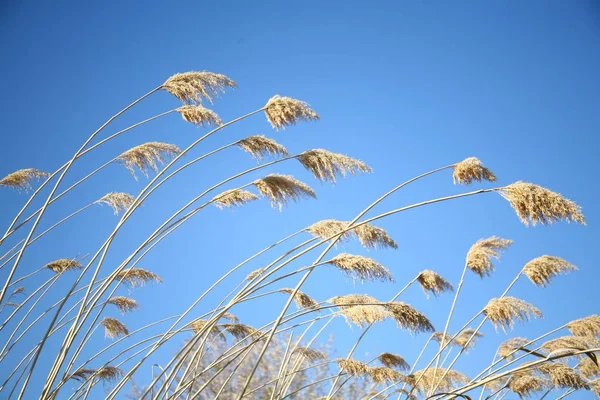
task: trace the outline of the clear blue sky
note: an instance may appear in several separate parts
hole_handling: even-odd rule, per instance
[[[283,164],[268,172],[290,173],[313,186],[320,199],[296,203],[280,213],[263,201],[232,211],[206,210],[160,246],[140,265],[161,275],[165,284],[122,293],[138,299],[142,309],[123,318],[131,330],[184,309],[224,271],[276,240],[323,218],[349,220],[389,188],[422,172],[476,155],[497,174],[501,185],[524,179],[563,193],[583,207],[589,226],[563,225],[529,228],[522,226],[506,202],[494,194],[414,210],[379,222],[399,244],[399,250],[368,252],[396,275],[397,284],[353,284],[335,271],[324,270],[314,274],[304,290],[319,301],[345,293],[369,293],[385,301],[422,269],[433,269],[457,284],[468,247],[480,238],[495,235],[515,240],[490,280],[468,275],[452,329],[456,329],[492,297],[499,295],[526,261],[544,254],[562,257],[577,265],[581,271],[558,279],[544,291],[523,280],[510,293],[540,307],[547,317],[516,328],[510,335],[532,338],[573,319],[600,312],[597,300],[599,274],[596,256],[599,234],[597,139],[600,120],[600,8],[596,1],[508,1],[475,2],[203,2],[199,1],[161,2],[4,2],[0,7],[0,35],[2,90],[1,176],[23,167],[54,171],[111,115],[176,72],[206,70],[227,74],[240,85],[213,106],[224,121],[261,107],[275,93],[308,101],[323,120],[276,133],[260,114],[205,141],[188,159],[250,134],[267,134],[297,153],[310,148],[324,148],[359,158],[373,167],[375,173],[340,181],[335,187],[317,182],[296,163]],[[192,167],[157,193],[128,223],[109,254],[104,271],[109,271],[165,218],[208,185],[257,164],[239,151],[231,150]],[[93,253],[117,221],[108,208],[95,207],[33,247],[23,260],[19,275],[32,271],[52,260]],[[81,160],[64,183],[73,183],[106,160],[135,145],[149,141],[166,141],[184,148],[203,132],[172,115],[130,132]],[[135,182],[124,168],[114,165],[51,208],[40,227],[44,227],[110,191],[139,192],[146,181]],[[427,335],[412,337],[388,323],[374,328],[357,353],[362,360],[386,350],[414,359]],[[375,212],[466,190],[452,185],[449,172],[420,182],[384,202]],[[480,345],[456,366],[470,375],[488,364],[498,344],[508,337],[486,325]],[[103,135],[179,105],[169,94],[159,92],[112,125]],[[426,300],[418,287],[411,288],[402,299],[428,315],[440,331],[452,297]],[[233,310],[244,322],[255,326],[272,318],[285,296]],[[1,223],[7,226],[28,196],[3,189]],[[339,320],[332,328],[341,356],[361,332]],[[231,289],[246,273],[270,261],[273,254],[251,265],[226,286]],[[151,361],[161,363],[182,344],[176,340]],[[89,354],[109,343],[98,331]],[[225,292],[223,288],[198,310],[209,310]],[[150,364],[138,374],[141,383],[150,379]],[[225,188],[236,187],[262,175],[262,171]],[[357,245],[335,250],[365,254]],[[312,262],[315,253],[294,266]],[[589,398],[589,392],[571,398]],[[113,309],[107,315],[120,318]]]

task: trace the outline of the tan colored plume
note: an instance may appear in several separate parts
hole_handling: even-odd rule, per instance
[[[242,150],[250,154],[254,158],[259,160],[266,156],[281,157],[288,156],[289,154],[286,148],[275,141],[262,135],[257,135],[248,137],[239,141],[237,144]]]
[[[517,337],[518,338],[513,338],[506,341],[502,343],[498,348],[497,353],[501,358],[505,358],[508,360],[512,360],[515,355],[517,350],[524,349],[524,346],[528,345],[529,341],[528,339]]]
[[[444,368],[430,368],[418,371],[407,377],[407,383],[417,391],[424,394],[432,390],[437,386],[437,391],[438,393],[451,391],[459,385],[463,385],[469,382],[469,378],[460,372],[453,370],[447,370]],[[443,377],[443,380],[439,380]]]
[[[105,204],[112,208],[115,215],[119,215],[119,212],[127,210],[135,201],[134,197],[129,194],[120,192],[110,192],[95,202],[99,204]]]
[[[404,375],[390,368],[386,367],[369,367],[367,371],[367,375],[377,384],[388,383],[399,383],[405,380],[405,376]]]
[[[550,389],[552,384],[549,380],[535,375],[524,375],[515,377],[509,381],[508,386],[509,390],[516,394],[521,398],[528,397],[535,393],[546,391]]]
[[[454,343],[453,335],[452,335],[448,333],[439,332],[435,332],[432,336],[432,340],[435,340],[441,346],[445,346],[450,343]]]
[[[552,278],[555,276],[577,270],[577,267],[576,267],[565,260],[561,258],[545,255],[534,259],[527,263],[524,268],[523,271],[533,284],[541,287],[545,287],[550,283]]]
[[[226,341],[225,336],[220,328],[212,323],[208,333],[208,337],[221,339],[222,341]],[[201,333],[206,328],[207,320],[197,319],[190,324],[190,328],[197,334]]]
[[[376,227],[368,224],[363,224],[353,229],[359,240],[362,245],[366,248],[391,248],[396,249],[398,248],[397,244],[393,241],[386,231],[381,228]]]
[[[203,71],[193,71],[189,72],[176,74],[167,79],[161,88],[185,103],[189,103],[200,102],[205,99],[212,103],[213,97],[225,92],[225,88],[237,88],[236,83],[225,75]]]
[[[341,154],[334,153],[321,149],[317,149],[304,152],[297,157],[301,164],[314,175],[317,180],[323,181],[336,182],[336,177],[340,175],[345,178],[347,174],[355,175],[358,172],[367,173],[373,171],[366,164],[360,161]]]
[[[323,220],[315,223],[304,230],[317,238],[324,240],[329,238],[336,234],[341,232],[348,227],[348,223],[336,220],[331,219],[327,220]],[[347,231],[342,234],[340,240],[344,241],[349,240],[353,232],[351,231]]]
[[[124,270],[117,273],[114,280],[117,281],[121,281],[132,288],[144,286],[146,284],[153,281],[158,283],[162,283],[162,279],[157,275],[149,271],[143,269],[133,268],[129,270]]]
[[[35,180],[39,180],[46,179],[50,174],[31,168],[29,169],[22,169],[14,172],[6,176],[0,180],[0,188],[1,186],[13,188],[20,190],[27,190],[31,189],[31,182]]]
[[[283,97],[276,95],[270,99],[265,106],[265,112],[267,119],[271,124],[273,128],[277,130],[284,129],[301,121],[315,121],[319,119],[319,115],[311,109],[307,103],[288,97]]]
[[[543,344],[542,343],[541,349],[549,353],[560,353],[564,352],[566,353],[600,347],[600,341],[596,337],[590,336],[565,336],[549,340]]]
[[[235,324],[223,324],[219,326],[224,332],[228,332],[238,340],[251,339],[258,339],[261,335],[260,331],[256,330],[256,329],[244,324],[239,323]]]
[[[87,379],[96,373],[96,370],[92,369],[87,369],[81,368],[73,372],[69,378],[69,379],[73,379],[80,382],[86,381]]]
[[[297,291],[293,299],[298,308],[314,309],[318,309],[318,303],[309,296],[304,293],[300,291]],[[291,295],[296,290],[289,288],[282,288],[277,291],[284,293]]]
[[[274,208],[278,207],[280,211],[290,200],[295,201],[301,198],[311,197],[316,198],[314,191],[307,185],[295,179],[291,176],[275,174],[271,174],[263,178],[255,181],[254,185],[258,190],[262,196],[266,197]]]
[[[122,370],[116,367],[109,366],[105,366],[96,371],[96,376],[101,380],[107,382],[113,382],[122,377],[124,374]]]
[[[467,350],[473,348],[475,345],[475,341],[480,338],[484,336],[484,335],[478,332],[471,328],[467,328],[460,333],[455,339],[455,343],[462,348]]]
[[[589,358],[584,358],[579,364],[578,368],[581,374],[587,378],[591,379],[600,376],[600,368],[593,360]]]
[[[127,312],[133,311],[139,308],[138,303],[133,299],[121,296],[115,296],[108,300],[107,303],[116,306],[123,315]]]
[[[258,200],[258,197],[254,194],[246,190],[240,189],[231,189],[233,190],[228,190],[214,197],[211,201],[216,207],[220,209],[236,207],[241,206],[253,201]]]
[[[584,377],[575,370],[571,368],[567,365],[559,362],[554,363],[548,363],[542,364],[537,367],[537,370],[543,374],[549,376],[556,389],[569,388],[577,390],[580,389],[588,389],[590,388]]]
[[[79,270],[83,267],[78,261],[70,259],[60,259],[55,261],[54,261],[45,265],[44,268],[48,269],[57,274],[60,274],[67,271],[74,270]]]
[[[522,300],[512,297],[505,297],[501,298],[495,298],[490,300],[484,309],[484,313],[497,330],[499,325],[505,332],[509,329],[513,328],[515,320],[522,322],[528,321],[530,317],[539,318],[543,317],[541,311],[532,305]]]
[[[353,279],[357,279],[371,281],[379,280],[382,281],[393,281],[393,277],[387,268],[369,258],[361,256],[342,253],[333,258],[328,262]]]
[[[406,303],[399,302],[386,303],[385,308],[391,313],[392,317],[400,328],[405,329],[412,333],[431,332],[436,331],[432,324],[426,316]]]
[[[99,324],[105,328],[105,336],[112,339],[116,338],[122,335],[128,335],[129,331],[125,325],[119,321],[113,318],[105,317]]]
[[[198,127],[208,127],[213,126],[217,127],[223,125],[219,117],[215,112],[200,105],[185,105],[175,109],[181,116],[183,120],[194,125]]]
[[[257,269],[248,274],[245,279],[247,281],[251,281],[253,280],[264,273],[267,270],[264,268],[261,268]]]
[[[494,266],[491,259],[499,259],[500,255],[500,251],[504,250],[512,244],[511,240],[498,238],[493,236],[493,237],[478,240],[470,249],[467,254],[466,261],[467,267],[481,278],[488,276],[494,271]]]
[[[351,295],[337,296],[326,301],[336,305],[341,313],[346,319],[348,323],[352,322],[361,327],[374,323],[383,321],[384,319],[392,317],[391,313],[385,308],[385,304],[368,295],[352,294]]]
[[[596,315],[592,315],[587,317],[586,317],[569,322],[567,327],[572,334],[576,336],[600,336],[600,316]]]
[[[405,359],[398,355],[390,353],[381,353],[377,358],[382,365],[389,368],[396,368],[400,370],[409,370],[410,368],[409,364],[405,360]]]
[[[483,166],[482,162],[475,157],[470,157],[458,163],[453,166],[453,180],[455,184],[469,185],[474,181],[480,181],[484,180],[492,182],[496,182],[496,177],[490,170]]]
[[[429,270],[425,270],[420,272],[417,278],[417,280],[426,296],[429,297],[430,293],[436,296],[445,292],[454,290],[452,285],[437,273]]]
[[[157,172],[159,165],[163,164],[167,158],[171,158],[181,153],[181,151],[177,146],[170,144],[158,142],[149,142],[144,144],[134,147],[126,151],[116,158],[116,160],[127,168],[136,180],[135,168],[137,168],[146,176],[148,175],[148,171],[151,170]]]
[[[350,359],[338,359],[336,361],[341,371],[348,374],[352,376],[358,376],[358,377],[366,375],[369,369],[368,365],[362,362],[356,360]]]
[[[318,350],[304,347],[298,347],[293,350],[292,354],[297,354],[310,362],[321,361],[325,360],[327,358],[326,354]]]

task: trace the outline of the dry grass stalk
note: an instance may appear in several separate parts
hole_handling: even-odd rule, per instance
[[[417,280],[426,296],[429,297],[430,293],[436,296],[445,292],[454,290],[452,285],[446,280],[434,271],[426,270],[420,272],[417,278]]]
[[[471,328],[467,328],[458,335],[455,339],[456,344],[464,349],[470,349],[474,347],[476,339],[483,337],[484,335],[478,332]]]
[[[122,335],[128,335],[129,331],[125,325],[119,321],[113,318],[105,317],[100,323],[101,326],[104,326],[105,330],[105,337],[113,339],[118,337]]]
[[[576,336],[596,336],[600,335],[600,316],[596,315],[592,315],[584,318],[579,319],[569,322],[567,327],[571,333]]]
[[[69,379],[73,379],[80,382],[86,381],[89,377],[96,373],[96,370],[92,369],[84,369],[82,368],[72,373]]]
[[[122,377],[124,374],[122,370],[116,367],[109,366],[105,366],[96,371],[96,376],[101,380],[107,382],[111,382]]]
[[[521,398],[528,397],[535,393],[545,391],[551,388],[551,382],[547,379],[535,375],[529,374],[527,375],[522,375],[515,377],[509,381],[508,386],[509,390],[516,394]]]
[[[530,342],[528,339],[517,337],[518,338],[513,338],[506,341],[501,344],[498,348],[497,353],[499,357],[504,358],[511,361],[516,353],[515,349],[516,350],[522,349]]]
[[[61,274],[64,272],[72,270],[79,270],[83,267],[78,261],[70,259],[60,259],[55,261],[54,261],[45,265],[44,268],[48,269],[57,274]]]
[[[138,303],[133,299],[121,296],[114,296],[106,302],[109,304],[115,305],[123,315],[127,312],[133,311],[139,308]]]
[[[219,326],[224,331],[229,333],[233,336],[238,340],[249,339],[257,339],[261,336],[261,332],[247,325],[238,323],[236,324],[223,324]]]
[[[336,360],[339,366],[340,370],[352,376],[356,376],[358,377],[366,375],[369,369],[368,365],[362,362],[356,360],[348,359],[340,359]]]
[[[259,160],[267,156],[272,156],[279,157],[288,156],[289,154],[286,148],[275,141],[262,135],[257,135],[248,137],[239,141],[237,144],[241,149],[248,153],[254,158]]]
[[[367,374],[374,382],[379,384],[386,383],[402,382],[405,378],[404,375],[390,368],[386,367],[368,367]]]
[[[244,205],[252,201],[258,200],[258,197],[254,194],[248,191],[241,189],[231,189],[233,190],[228,190],[214,197],[211,201],[218,209],[230,208]]]
[[[600,376],[600,368],[592,359],[586,358],[579,363],[578,368],[581,374],[587,378],[591,379]]]
[[[208,333],[208,337],[221,339],[222,341],[226,341],[225,336],[222,331],[218,326],[213,324],[210,328]],[[194,331],[195,334],[202,332],[208,322],[205,320],[199,319],[194,321],[190,324],[190,328]]]
[[[0,180],[0,188],[1,186],[13,188],[20,190],[27,190],[31,189],[31,181],[45,179],[50,175],[46,173],[35,169],[29,168],[31,169],[22,169],[14,172],[6,176]]]
[[[343,253],[338,255],[328,262],[340,270],[345,274],[355,279],[357,278],[363,281],[365,280],[372,281],[378,280],[383,281],[393,281],[393,277],[388,269],[375,261],[369,258],[361,256]]]
[[[362,245],[366,248],[391,248],[396,249],[399,247],[397,245],[385,231],[381,228],[376,227],[368,224],[364,224],[357,227],[353,229],[359,240]]]
[[[400,370],[409,370],[410,368],[409,364],[404,360],[401,356],[390,353],[381,353],[377,358],[385,367],[392,368],[396,368]]]
[[[300,291],[297,291],[293,299],[298,308],[313,309],[318,309],[318,303],[309,296],[304,293]],[[277,291],[291,295],[296,290],[289,288],[284,288]]]
[[[213,73],[205,71],[193,71],[189,72],[176,74],[167,79],[162,86],[163,89],[183,102],[188,103],[200,102],[205,99],[212,103],[212,97],[224,92],[226,88],[237,88],[236,83],[225,75]]]
[[[496,177],[490,170],[483,166],[482,162],[475,157],[470,157],[458,163],[453,166],[453,180],[455,184],[459,184],[468,185],[475,181],[481,182],[483,180],[494,182],[496,181]]]
[[[175,109],[181,116],[185,121],[199,127],[221,126],[222,123],[219,117],[215,112],[200,105],[185,105]]]
[[[120,192],[110,192],[95,202],[99,204],[106,204],[112,208],[116,216],[120,212],[126,210],[133,204],[135,200],[134,197],[129,194]]]
[[[358,172],[367,173],[373,171],[366,164],[360,161],[341,154],[334,153],[321,149],[315,149],[303,153],[297,157],[301,164],[315,176],[315,178],[321,181],[327,181],[335,183],[338,175],[345,177],[348,173],[354,175]]]
[[[534,285],[542,287],[546,287],[554,276],[567,273],[578,269],[576,267],[565,260],[561,258],[545,255],[534,259],[527,263],[524,268],[523,271]]]
[[[316,198],[314,191],[308,186],[290,176],[275,174],[271,174],[254,182],[254,185],[263,196],[267,198],[273,207],[277,207],[281,210],[291,200],[296,201],[301,198],[306,197]]]
[[[444,334],[443,332],[434,332],[432,336],[432,340],[436,341],[441,347],[446,346],[449,342],[454,342],[453,335],[452,335],[448,333]]]
[[[328,356],[326,354],[318,350],[304,347],[296,347],[292,353],[293,354],[297,354],[310,362],[321,361],[325,360]]]
[[[337,296],[327,301],[337,306],[340,311],[349,323],[352,322],[361,327],[374,323],[383,321],[383,320],[392,316],[390,312],[385,308],[385,304],[368,295],[352,294],[353,295]]]
[[[158,283],[162,283],[162,279],[157,275],[149,271],[142,269],[133,268],[129,270],[124,270],[117,273],[114,280],[121,281],[127,285],[133,288],[137,287],[141,287],[148,283],[153,281]]]
[[[387,303],[385,307],[391,314],[400,328],[409,330],[411,333],[430,332],[434,332],[435,329],[432,324],[426,316],[409,305],[402,302],[394,302],[390,303]]]
[[[515,320],[522,322],[528,321],[532,315],[535,319],[544,317],[540,310],[525,301],[513,297],[509,297],[498,298],[494,298],[489,301],[484,310],[484,313],[492,323],[496,329],[500,326],[504,332],[513,328]]]
[[[539,186],[533,184],[522,182],[517,182],[503,188],[500,193],[510,204],[517,214],[519,218],[525,225],[547,224],[561,220],[576,222],[585,225],[585,219],[580,207],[574,202],[565,198],[559,194]]]
[[[542,364],[537,367],[537,370],[543,374],[549,376],[556,389],[566,388],[579,389],[589,389],[589,386],[586,381],[585,378],[576,371],[565,364],[559,362],[555,363],[548,363]]]
[[[499,259],[500,255],[500,251],[504,250],[512,244],[512,240],[503,239],[495,237],[490,237],[490,238],[478,240],[470,249],[467,254],[466,261],[467,267],[481,278],[488,276],[494,271],[494,266],[491,259]]]
[[[287,97],[283,97],[276,95],[267,102],[265,108],[265,112],[267,119],[271,124],[274,129],[279,130],[295,124],[300,121],[314,121],[319,120],[319,115],[309,108],[307,103]]]
[[[560,352],[564,351],[569,352],[575,350],[586,350],[592,348],[600,347],[600,341],[592,336],[563,336],[565,337],[556,338],[548,341],[541,345],[541,349],[549,353]]]
[[[248,274],[245,279],[247,281],[251,281],[255,279],[259,276],[263,274],[266,270],[266,268],[260,268],[258,269],[257,269]]]
[[[116,158],[116,160],[125,166],[137,181],[137,177],[134,168],[138,168],[147,177],[149,169],[158,172],[158,166],[164,163],[166,158],[171,158],[181,153],[181,150],[177,146],[170,144],[158,142],[150,142],[134,147],[126,151]]]
[[[424,394],[432,390],[437,386],[437,392],[449,392],[459,385],[463,385],[469,382],[469,379],[463,374],[454,370],[447,370],[444,368],[430,368],[416,372],[411,375],[407,376],[407,381],[409,385],[413,387],[416,391]]]

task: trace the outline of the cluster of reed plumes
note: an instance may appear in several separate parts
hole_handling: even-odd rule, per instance
[[[207,72],[190,72],[175,75],[115,115],[87,139],[73,157],[52,173],[25,168],[1,178],[2,196],[12,195],[3,189],[32,190],[35,183],[40,182],[1,238],[0,245],[7,247],[0,260],[4,283],[0,297],[2,348],[0,352],[0,397],[54,399],[121,398],[126,395],[139,399],[363,399],[472,398],[474,390],[481,390],[480,398],[501,398],[512,393],[522,397],[549,392],[565,397],[578,390],[600,395],[600,369],[598,365],[600,316],[575,319],[535,339],[511,338],[500,345],[491,363],[471,378],[453,367],[463,354],[478,358],[476,343],[484,339],[481,329],[486,322],[505,332],[533,318],[542,318],[542,306],[508,295],[513,285],[523,276],[539,287],[548,287],[556,277],[578,269],[558,256],[543,255],[524,264],[510,284],[458,330],[451,323],[468,270],[483,279],[491,276],[501,255],[513,241],[496,237],[477,240],[467,252],[461,278],[456,282],[432,270],[424,270],[403,284],[376,257],[338,251],[347,242],[355,240],[366,250],[397,249],[398,245],[376,221],[431,204],[488,193],[501,194],[526,226],[562,221],[586,223],[579,205],[545,188],[521,182],[439,197],[374,214],[372,209],[409,184],[435,173],[452,173],[452,182],[461,185],[498,181],[495,174],[473,157],[420,175],[394,187],[355,216],[345,220],[326,219],[298,229],[234,266],[220,265],[218,257],[208,259],[200,239],[194,245],[213,270],[222,271],[218,282],[206,282],[195,265],[178,272],[198,283],[192,304],[177,305],[178,297],[166,291],[159,273],[178,257],[176,253],[150,271],[147,255],[160,243],[199,213],[207,213],[212,205],[223,212],[265,199],[279,211],[294,202],[318,197],[309,185],[289,175],[266,172],[269,167],[284,162],[296,162],[318,181],[334,183],[342,177],[372,172],[366,162],[319,148],[293,154],[275,140],[262,135],[243,137],[200,155],[194,155],[206,138],[257,114],[264,114],[276,132],[320,117],[306,102],[276,94],[256,110],[225,123],[206,105],[237,85],[224,75]],[[234,147],[260,163],[201,190],[167,219],[155,222],[155,229],[123,260],[113,255],[123,225],[130,225],[131,216],[170,179],[204,159]],[[75,171],[84,155],[130,130],[170,114],[179,114],[184,121],[206,131],[187,146],[151,141],[121,152],[66,189],[61,186],[66,175]],[[79,215],[94,205],[107,205],[116,214],[114,227],[90,254],[65,254],[63,258],[46,260],[33,270],[23,256],[41,248],[33,244],[61,225],[75,223]],[[139,193],[110,192],[62,218],[41,233],[39,227],[55,202],[111,165],[121,165],[135,177],[139,171],[149,180]],[[429,336],[416,360],[390,351],[365,359],[356,349],[375,324],[393,324],[388,327],[421,338]],[[316,280],[325,268],[340,274],[340,281],[368,285],[375,281],[400,288],[392,299],[356,293],[316,299],[305,289],[308,279]],[[100,139],[116,118],[146,98],[163,90],[184,104]],[[320,341],[332,321],[342,319],[361,334],[345,357],[335,357]],[[453,298],[446,320],[439,324],[402,298],[412,285],[420,287],[430,302]],[[173,316],[160,315],[160,310],[153,310],[151,320],[130,316],[145,305],[135,297],[137,289],[145,286],[183,311]],[[238,311],[242,305],[264,299],[282,306],[281,311],[270,317],[263,307],[252,308],[268,319],[267,324],[252,326],[253,315]],[[50,278],[40,286],[33,277],[49,273]],[[428,363],[423,359],[432,346],[434,354]],[[173,352],[172,342],[181,346]],[[247,177],[256,171],[261,177]],[[319,252],[312,261],[308,255]]]

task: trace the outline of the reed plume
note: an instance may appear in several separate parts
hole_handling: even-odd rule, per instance
[[[107,382],[111,382],[115,381],[120,378],[124,375],[123,371],[119,368],[110,366],[105,366],[96,371],[96,376],[101,380]]]
[[[575,370],[571,368],[567,365],[559,362],[554,363],[548,363],[542,364],[537,367],[537,370],[543,374],[549,376],[556,389],[566,388],[579,389],[589,389],[590,388],[584,377]]]
[[[386,367],[369,367],[367,371],[367,375],[377,384],[385,383],[389,383],[402,382],[406,376],[390,368]]]
[[[327,220],[323,220],[315,223],[304,230],[309,233],[315,237],[323,240],[333,236],[334,235],[339,233],[348,227],[348,223],[336,220],[331,219]],[[353,232],[351,231],[347,231],[342,233],[339,240],[349,240]]]
[[[236,324],[239,323],[239,318],[234,315],[230,313],[224,313],[221,317],[221,319],[224,319]]]
[[[116,158],[115,160],[127,168],[137,181],[137,177],[134,168],[138,168],[147,178],[149,169],[158,172],[158,166],[164,163],[167,158],[171,158],[181,153],[181,151],[177,146],[170,144],[158,142],[150,142],[136,146],[126,151]]]
[[[204,98],[212,104],[213,100],[213,96],[217,96],[221,93],[224,93],[226,88],[236,88],[237,84],[225,75],[204,71],[193,71],[189,72],[176,74],[167,79],[161,88],[185,103],[200,103]]]
[[[248,274],[245,279],[247,281],[251,281],[253,280],[264,273],[267,270],[264,268],[261,268],[257,269]]]
[[[516,352],[516,350],[523,350],[526,345],[530,342],[528,339],[518,337],[514,338],[508,340],[504,342],[498,347],[497,354],[502,358],[509,360],[513,359]]]
[[[394,354],[385,352],[379,355],[377,358],[382,365],[389,368],[396,368],[400,370],[409,370],[410,366],[401,356]]]
[[[352,229],[358,237],[360,243],[366,248],[390,248],[397,249],[398,245],[393,241],[386,231],[381,228],[376,227],[368,224],[364,224]]]
[[[350,359],[338,359],[336,361],[341,371],[348,374],[352,376],[356,376],[358,377],[366,375],[369,369],[368,365],[362,362],[356,360]]]
[[[387,268],[369,258],[361,256],[342,253],[333,258],[328,262],[340,270],[346,275],[355,279],[357,278],[361,280],[373,281],[377,280],[384,281],[393,281],[393,277]]]
[[[268,156],[281,157],[289,155],[286,148],[275,141],[262,135],[257,135],[248,137],[239,141],[237,144],[242,150],[250,154],[254,158],[260,160],[264,157]]]
[[[579,364],[578,368],[581,374],[587,378],[591,379],[600,376],[600,368],[593,360],[589,358],[584,358]]]
[[[528,321],[532,315],[535,319],[544,317],[540,310],[525,301],[512,297],[507,297],[490,299],[484,310],[484,314],[492,323],[496,329],[500,326],[504,332],[513,328],[515,320],[522,322]]]
[[[457,345],[467,350],[473,348],[475,344],[476,339],[483,337],[484,335],[471,328],[468,328],[464,330],[456,337],[455,342]]]
[[[500,252],[503,251],[512,244],[512,240],[503,239],[493,236],[493,237],[478,240],[470,249],[467,254],[466,263],[467,267],[481,278],[491,275],[495,268],[492,262],[492,258],[498,260],[500,256]]]
[[[258,200],[258,197],[254,194],[248,191],[241,189],[231,189],[233,190],[228,190],[214,197],[211,201],[216,207],[220,209],[236,207],[241,206],[253,201]]]
[[[523,271],[534,285],[542,287],[546,287],[554,276],[577,270],[578,268],[563,259],[556,257],[545,255],[534,259],[527,263],[524,268]]]
[[[322,149],[308,150],[296,157],[304,167],[312,173],[317,180],[327,182],[336,183],[336,177],[340,175],[345,178],[348,173],[354,175],[358,172],[367,173],[373,171],[366,164],[360,161],[341,154],[333,153]]]
[[[318,350],[304,347],[298,347],[293,350],[292,354],[297,354],[310,362],[321,361],[325,360],[327,358],[326,354]]]
[[[484,385],[484,390],[488,390],[492,392],[496,392],[501,390],[507,387],[510,380],[510,377],[504,377],[506,378],[502,378],[494,380]]]
[[[78,270],[82,268],[82,265],[78,261],[70,259],[61,259],[54,261],[45,265],[44,268],[48,269],[57,274],[61,274],[64,272],[72,270]]]
[[[437,392],[448,392],[452,390],[457,386],[465,384],[469,382],[469,378],[460,372],[453,370],[448,370],[444,368],[429,368],[418,371],[411,375],[407,376],[407,381],[409,385],[413,387],[416,391],[424,394],[432,390],[437,387]]]
[[[108,300],[107,303],[116,306],[123,316],[127,312],[133,311],[139,308],[138,303],[133,299],[122,296],[115,296]]]
[[[454,343],[453,335],[447,333],[439,332],[434,332],[432,336],[432,340],[436,341],[440,346],[441,347],[446,346],[450,343]]]
[[[14,172],[6,176],[0,180],[0,187],[7,187],[14,188],[20,190],[27,190],[31,189],[31,185],[32,181],[46,179],[50,174],[43,172],[36,169],[28,168],[30,169],[22,169]]]
[[[122,335],[128,335],[129,331],[125,325],[119,321],[113,318],[105,317],[99,324],[105,328],[105,337],[113,339],[118,337]]]
[[[591,348],[600,347],[600,341],[592,336],[566,336],[558,338],[552,339],[542,344],[541,349],[549,353],[551,353],[563,350],[568,352],[574,350],[586,350]]]
[[[327,301],[338,307],[341,313],[346,319],[348,323],[352,322],[361,327],[374,323],[383,321],[385,319],[391,317],[391,313],[384,307],[385,303],[381,303],[373,297],[367,295],[351,294],[352,295],[337,296]]]
[[[434,332],[435,330],[432,324],[426,316],[409,305],[402,302],[393,302],[385,304],[385,308],[389,311],[396,322],[398,327],[410,331],[411,333]]]
[[[133,268],[129,270],[124,270],[117,273],[114,280],[121,281],[127,285],[133,288],[137,287],[141,287],[150,282],[162,283],[162,279],[157,275],[149,271],[143,269]]]
[[[480,182],[484,180],[492,182],[496,182],[496,177],[490,170],[483,166],[482,162],[475,157],[470,157],[458,163],[453,166],[453,180],[455,184],[469,185],[474,181]]]
[[[309,296],[301,291],[297,291],[293,299],[298,308],[313,309],[318,309],[318,303]],[[277,291],[288,294],[293,294],[295,290],[290,288],[284,288]]]
[[[514,377],[509,381],[508,386],[509,390],[516,394],[521,398],[525,398],[530,396],[535,393],[545,391],[551,388],[551,382],[547,379],[531,374],[527,374]]]
[[[437,296],[445,292],[454,290],[452,285],[437,273],[433,271],[428,270],[424,270],[419,273],[417,280],[426,296],[427,298],[431,294]]]
[[[314,191],[308,186],[290,176],[275,174],[271,174],[263,178],[253,182],[254,185],[260,193],[260,194],[268,199],[273,208],[278,207],[281,211],[284,205],[285,207],[290,200],[295,201],[304,197],[309,197],[316,198]]]
[[[223,324],[219,327],[224,331],[229,333],[238,340],[249,339],[258,339],[260,336],[260,331],[257,330],[247,325],[239,323],[234,324]]]
[[[198,127],[208,127],[213,126],[217,127],[223,125],[219,117],[215,112],[200,105],[185,105],[175,109],[181,116],[183,120],[194,125]]]
[[[135,201],[134,197],[129,194],[125,193],[117,192],[110,192],[95,202],[99,204],[105,204],[112,208],[115,215],[117,215],[122,211],[127,210]]]
[[[595,379],[594,381],[590,382],[590,389],[595,395],[595,396],[600,398],[600,379]]]
[[[402,389],[397,389],[392,392],[393,393],[398,393],[402,396],[403,395],[405,395],[407,400],[417,400],[417,397],[409,391],[401,388]]]
[[[547,224],[562,220],[569,222],[576,222],[585,225],[585,218],[581,211],[581,207],[574,202],[565,198],[559,194],[539,186],[532,184],[519,181],[501,189],[500,194],[506,199],[517,214],[522,223],[526,225]]]
[[[270,99],[265,106],[265,112],[267,119],[275,130],[279,130],[295,124],[300,121],[314,121],[319,120],[319,116],[311,109],[307,103],[287,97],[283,97],[276,95]]]
[[[96,370],[92,369],[86,369],[82,368],[77,370],[70,375],[69,379],[73,379],[77,381],[81,382],[85,381],[94,374],[96,373]]]
[[[578,336],[600,336],[600,316],[596,315],[592,315],[587,317],[575,320],[568,323],[567,328],[573,335]]]
[[[222,331],[218,326],[213,324],[210,328],[207,334],[209,338],[216,338],[220,339],[225,342],[226,338]],[[205,328],[207,324],[207,320],[197,319],[190,324],[190,327],[195,334],[202,332]]]

